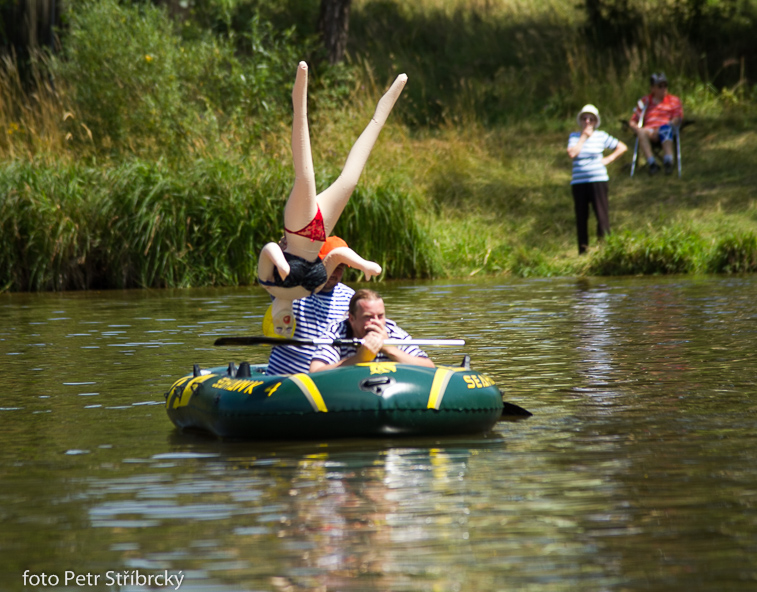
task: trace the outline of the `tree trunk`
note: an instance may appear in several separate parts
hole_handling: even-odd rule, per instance
[[[321,0],[320,13],[318,27],[325,47],[327,51],[329,64],[333,65],[341,61],[344,56],[348,39],[349,19],[351,0]]]
[[[4,34],[0,40],[0,44],[8,51],[14,50],[17,55],[27,55],[32,51],[42,46],[55,47],[55,40],[53,27],[58,24],[59,14],[56,0],[7,0],[4,2],[0,1],[0,20],[4,30]]]

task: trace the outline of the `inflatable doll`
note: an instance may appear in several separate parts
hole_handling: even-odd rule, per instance
[[[321,261],[319,251],[336,224],[347,202],[352,194],[372,148],[407,80],[406,74],[399,75],[385,95],[380,99],[372,119],[351,149],[341,174],[334,183],[320,194],[316,194],[315,179],[307,118],[307,63],[299,62],[292,96],[294,112],[292,146],[295,174],[294,185],[285,207],[284,216],[284,240],[279,244],[271,242],[262,247],[258,262],[258,281],[274,298],[272,305],[272,320],[275,334],[284,337],[291,336],[293,330],[292,301],[320,291],[335,268],[343,263],[363,271],[367,280],[382,272],[378,264],[365,260],[347,246],[334,249]]]

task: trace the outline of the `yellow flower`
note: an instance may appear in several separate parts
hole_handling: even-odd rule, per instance
[[[153,59],[152,55],[146,54],[144,58],[146,62],[150,63]]]

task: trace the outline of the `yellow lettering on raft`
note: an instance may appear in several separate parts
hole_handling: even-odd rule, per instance
[[[232,379],[227,377],[223,377],[211,386],[211,387],[233,392],[242,392],[245,394],[252,394],[254,388],[263,384],[263,381],[257,381],[236,379]]]
[[[280,387],[282,383],[280,382],[279,382],[267,388],[265,391],[266,392],[268,397],[269,397]]]
[[[467,375],[463,377],[468,386],[469,389],[480,388],[484,388],[495,385],[491,379],[484,375],[473,374],[471,375]]]

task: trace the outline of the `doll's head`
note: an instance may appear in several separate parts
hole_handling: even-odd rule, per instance
[[[275,298],[272,303],[271,310],[272,329],[274,336],[287,338],[293,336],[295,325],[294,315],[292,309],[292,301],[279,298]]]

